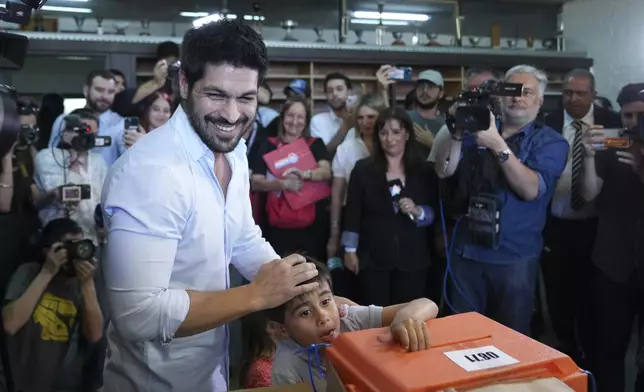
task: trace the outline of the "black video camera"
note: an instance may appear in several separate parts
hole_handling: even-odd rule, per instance
[[[68,144],[61,141],[61,148],[66,149],[73,149],[77,151],[88,151],[95,147],[106,147],[112,145],[112,139],[108,136],[98,136],[92,132],[90,127],[87,124],[83,123],[80,117],[76,115],[70,115],[64,118],[65,125],[64,132],[72,132],[76,133]]]
[[[501,113],[500,106],[497,97],[503,97],[522,96],[523,85],[515,83],[508,83],[493,81],[486,81],[479,87],[464,90],[460,93],[455,102],[459,105],[456,110],[454,116],[447,114],[447,120],[449,128],[453,130],[461,130],[467,133],[471,133],[489,129],[490,125],[490,113],[492,113],[496,119],[500,119]]]
[[[18,96],[13,86],[0,85],[0,106],[4,109],[0,117],[0,157],[4,156],[18,139],[21,129],[17,106]],[[28,38],[22,35],[0,32],[0,70],[19,70],[23,67],[28,47]],[[32,10],[40,9],[48,0],[28,0],[14,1],[8,0],[4,8],[0,7],[0,20],[27,26],[31,17]]]

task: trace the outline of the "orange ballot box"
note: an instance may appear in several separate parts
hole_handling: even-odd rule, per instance
[[[588,376],[567,356],[477,313],[468,313],[428,321],[432,349],[414,353],[405,352],[401,347],[378,342],[376,338],[382,329],[360,331],[340,335],[327,350],[329,365],[329,392],[334,380],[342,385],[342,389],[348,392],[435,392],[447,390],[467,391],[495,385],[532,381],[541,385],[546,378],[561,386],[557,389],[519,389],[524,390],[556,391],[565,390],[580,392],[588,392]]]

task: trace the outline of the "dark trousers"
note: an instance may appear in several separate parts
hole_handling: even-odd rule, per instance
[[[595,267],[592,279],[591,301],[593,309],[592,320],[595,326],[595,346],[590,358],[592,370],[597,381],[598,392],[625,392],[625,357],[632,335],[635,319],[639,318],[639,325],[638,336],[640,347],[644,341],[644,283],[642,279],[638,280],[635,274],[628,282],[614,282],[599,269]],[[641,348],[637,363],[638,372],[635,391],[640,392],[644,390],[644,360]]]
[[[587,367],[584,360],[592,349],[592,324],[590,320],[590,303],[587,299],[590,291],[590,278],[592,274],[592,267],[591,256],[596,233],[597,219],[575,220],[567,220],[552,218],[549,222],[544,236],[545,246],[542,256],[542,268],[544,279],[548,309],[554,332],[559,342],[559,350],[570,356],[579,366]]]
[[[476,311],[494,320],[525,335],[530,336],[530,329],[533,312],[534,297],[538,278],[539,259],[517,261],[510,264],[496,264],[484,263],[468,259],[459,254],[455,253],[451,256],[450,262],[452,273],[452,280],[449,284],[448,300],[458,313]]]
[[[405,272],[397,270],[386,271],[367,267],[359,272],[358,277],[360,284],[360,293],[359,295],[362,305],[368,305],[389,306],[409,302],[426,296],[427,276],[427,270]]]

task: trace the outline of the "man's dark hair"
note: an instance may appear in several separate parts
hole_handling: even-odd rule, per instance
[[[114,77],[119,76],[125,80],[125,76],[123,72],[119,70],[115,69],[110,69],[109,71]]]
[[[65,235],[70,234],[82,234],[83,232],[77,222],[68,218],[59,218],[51,221],[43,228],[40,238],[40,248],[48,248],[57,242],[60,242]]]
[[[225,19],[220,21],[206,24],[200,27],[191,29],[185,34],[182,45],[181,68],[185,75],[189,88],[192,88],[197,81],[202,79],[207,65],[214,65],[227,64],[237,67],[249,68],[258,72],[258,87],[263,82],[268,64],[266,46],[258,33],[250,26],[237,21]]]
[[[72,111],[69,115],[74,115],[78,117],[78,118],[82,120],[94,121],[98,124],[96,125],[98,126],[100,122],[99,117],[92,109],[86,108],[80,108]]]
[[[107,70],[94,70],[89,73],[88,73],[86,77],[85,84],[86,86],[91,87],[95,78],[100,77],[106,79],[115,79],[114,74],[111,72]]]
[[[617,102],[620,107],[630,103],[640,101],[640,97],[639,93],[644,89],[644,83],[633,83],[625,85],[621,90],[617,98]]]
[[[570,71],[564,76],[563,80],[566,85],[570,78],[587,78],[590,82],[591,91],[595,91],[596,86],[596,82],[595,77],[589,70],[580,68],[578,69],[574,69]]]
[[[317,282],[321,284],[322,283],[326,282],[331,290],[333,290],[330,272],[326,265],[315,260],[307,256],[304,256],[307,262],[313,263],[316,267],[318,274],[317,276],[307,281],[301,283],[297,286]],[[286,308],[295,298],[275,308],[269,309],[266,312],[268,319],[274,321],[278,323],[283,324],[285,320]]]
[[[493,78],[497,80],[501,78],[498,72],[497,72],[493,69],[489,67],[481,66],[476,66],[467,70],[465,74],[465,81],[469,80],[469,79],[482,74],[489,74],[493,76]]]
[[[352,83],[350,78],[343,74],[338,72],[333,72],[326,75],[323,85],[325,90],[326,90],[328,82],[332,80],[342,80],[344,81],[347,88],[347,89],[351,90],[352,88]]]
[[[156,49],[156,56],[157,60],[165,59],[171,57],[179,58],[180,54],[180,50],[179,46],[174,42],[170,41],[166,41],[159,44]]]

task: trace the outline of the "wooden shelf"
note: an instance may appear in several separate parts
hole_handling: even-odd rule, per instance
[[[325,110],[326,104],[323,82],[327,74],[334,72],[343,73],[352,80],[354,93],[363,94],[377,91],[376,72],[382,64],[398,64],[412,67],[413,77],[411,81],[398,81],[395,85],[396,100],[403,101],[408,93],[413,89],[419,73],[426,69],[433,69],[442,73],[445,83],[445,100],[450,101],[461,92],[464,86],[464,78],[467,68],[474,65],[491,67],[501,75],[509,68],[519,63],[533,64],[545,70],[550,78],[548,89],[555,92],[561,89],[563,75],[571,69],[576,67],[587,68],[592,64],[592,60],[578,56],[572,56],[555,52],[550,53],[524,53],[516,51],[500,54],[498,50],[482,50],[469,52],[464,49],[457,52],[449,48],[430,53],[409,51],[396,52],[395,48],[391,50],[379,48],[372,50],[337,49],[306,47],[302,48],[270,47],[269,52],[270,63],[266,79],[273,92],[273,107],[279,108],[286,98],[283,91],[292,79],[303,79],[311,86],[313,111]],[[136,58],[136,82],[141,83],[151,78],[156,59],[146,56]]]

